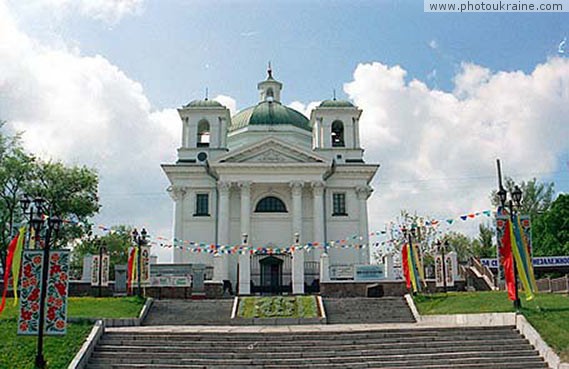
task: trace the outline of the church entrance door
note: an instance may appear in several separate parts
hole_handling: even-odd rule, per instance
[[[283,260],[272,256],[270,256],[260,260],[259,261],[261,268],[261,292],[264,293],[278,294],[283,292],[282,273]]]

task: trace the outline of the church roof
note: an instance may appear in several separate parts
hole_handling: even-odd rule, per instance
[[[184,106],[185,108],[190,107],[222,107],[224,106],[220,103],[214,100],[204,99],[206,100],[194,100]]]
[[[318,106],[321,107],[335,107],[339,108],[348,107],[355,107],[351,102],[344,100],[338,100],[334,99],[332,100],[325,100]]]
[[[240,129],[250,125],[286,125],[288,124],[309,131],[311,131],[309,120],[301,113],[293,109],[283,105],[279,102],[275,101],[263,101],[254,106],[244,109],[232,117],[229,131],[232,131]]]

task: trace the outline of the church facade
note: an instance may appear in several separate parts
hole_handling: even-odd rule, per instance
[[[213,100],[196,100],[178,109],[181,120],[182,136],[177,163],[161,165],[171,184],[168,190],[174,202],[174,238],[178,241],[184,240],[189,246],[174,249],[174,263],[198,263],[213,267],[213,281],[229,281],[242,294],[261,292],[284,292],[303,293],[329,273],[328,267],[365,265],[370,263],[370,247],[324,248],[297,248],[291,253],[196,253],[189,242],[253,248],[283,249],[294,245],[319,244],[355,235],[359,246],[368,244],[368,222],[367,201],[372,191],[370,184],[380,165],[364,163],[360,142],[359,119],[362,111],[349,102],[334,99],[324,101],[312,111],[309,119],[299,112],[281,103],[282,83],[274,79],[269,68],[267,78],[257,85],[261,97],[258,103],[232,116],[226,107]]]

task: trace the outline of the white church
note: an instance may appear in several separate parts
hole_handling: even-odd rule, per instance
[[[177,163],[161,165],[171,184],[168,190],[174,202],[174,239],[210,244],[272,249],[317,243],[318,245],[356,235],[351,243],[361,247],[297,248],[291,253],[191,253],[191,247],[174,248],[173,263],[204,264],[213,268],[213,281],[229,281],[241,295],[264,292],[281,292],[304,293],[332,270],[340,270],[370,263],[367,201],[372,191],[370,184],[380,165],[365,163],[360,142],[359,121],[362,111],[348,101],[325,100],[311,112],[309,119],[299,112],[280,103],[283,84],[274,78],[269,67],[267,79],[257,84],[260,99],[258,103],[232,116],[226,107],[214,100],[196,100],[178,109],[182,125],[182,137]]]

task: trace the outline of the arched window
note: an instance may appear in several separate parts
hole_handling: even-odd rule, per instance
[[[332,123],[331,133],[331,137],[332,147],[343,147],[345,146],[344,137],[344,126],[342,122],[337,120]]]
[[[257,204],[255,210],[256,213],[286,213],[287,211],[286,206],[283,201],[276,197],[272,196],[267,196],[260,200]]]
[[[274,93],[272,88],[268,88],[266,92],[266,101],[273,101],[274,99]]]
[[[202,120],[198,123],[197,138],[197,146],[200,147],[209,147],[210,141],[210,125],[208,121],[206,120]]]

